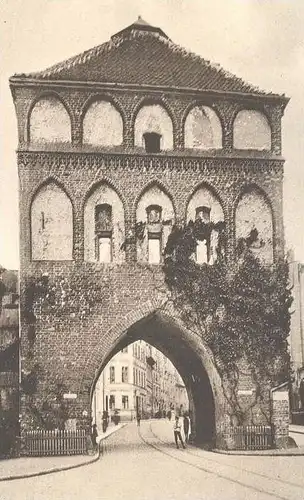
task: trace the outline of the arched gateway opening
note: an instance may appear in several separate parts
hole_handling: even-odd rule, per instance
[[[207,350],[199,336],[189,331],[176,319],[164,312],[156,311],[135,322],[117,338],[116,342],[112,345],[99,367],[91,388],[91,400],[93,395],[96,383],[102,371],[115,354],[136,341],[142,340],[153,346],[164,354],[173,364],[182,378],[186,388],[189,401],[189,408],[191,416],[192,435],[195,445],[214,445],[223,419],[223,412],[221,406],[222,401],[220,396],[221,388],[220,378],[212,361],[212,355]]]

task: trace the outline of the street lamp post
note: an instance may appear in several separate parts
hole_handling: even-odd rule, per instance
[[[154,414],[154,388],[153,373],[153,369],[156,362],[155,362],[154,358],[151,355],[146,358],[147,365],[148,364],[151,369],[151,399],[152,397],[151,404],[151,410],[152,416],[151,414],[152,418]]]

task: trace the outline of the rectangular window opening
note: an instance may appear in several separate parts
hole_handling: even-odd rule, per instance
[[[110,383],[115,383],[115,368],[116,367],[112,366],[110,368]]]
[[[122,367],[122,383],[128,383],[128,367]]]
[[[148,262],[151,264],[159,264],[161,261],[161,241],[160,237],[154,238],[156,237],[150,238],[152,237],[149,237],[148,242]]]
[[[112,260],[112,238],[107,236],[105,237],[101,236],[99,237],[98,238],[97,259],[99,262],[110,263]]]
[[[124,396],[123,394],[122,399],[122,408],[125,410],[129,408],[129,400],[128,396]]]

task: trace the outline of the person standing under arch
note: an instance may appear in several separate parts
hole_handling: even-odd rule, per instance
[[[175,442],[177,449],[179,449],[178,440],[179,440],[183,448],[185,449],[185,447],[181,434],[181,425],[179,420],[179,416],[178,415],[175,417],[174,428],[173,426]]]

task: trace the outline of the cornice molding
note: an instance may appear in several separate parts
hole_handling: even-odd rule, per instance
[[[284,95],[274,94],[260,94],[240,92],[222,91],[218,91],[210,89],[196,89],[185,87],[177,87],[155,86],[144,84],[132,84],[108,82],[80,81],[56,80],[37,79],[24,77],[25,78],[12,76],[9,80],[11,88],[24,88],[28,87],[49,88],[57,88],[79,90],[87,90],[118,91],[122,92],[131,91],[138,93],[147,93],[147,91],[157,94],[169,94],[182,95],[186,94],[195,97],[205,97],[249,101],[263,101],[271,103],[281,103],[285,107],[288,103],[290,99]]]

